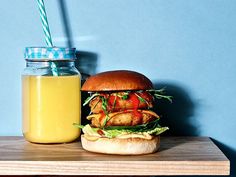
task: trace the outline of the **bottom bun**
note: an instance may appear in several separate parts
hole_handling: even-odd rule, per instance
[[[111,154],[130,155],[147,154],[156,152],[159,149],[160,145],[160,136],[154,136],[151,140],[139,138],[121,138],[100,138],[94,141],[87,140],[82,134],[81,139],[82,147],[86,150],[88,151],[100,153]]]

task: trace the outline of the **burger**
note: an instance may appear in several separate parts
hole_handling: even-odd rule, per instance
[[[116,70],[114,71],[110,71],[99,73],[88,78],[83,85],[81,90],[90,93],[89,97],[84,102],[83,106],[89,105],[90,113],[87,118],[91,123],[84,126],[82,125],[77,125],[84,133],[81,137],[81,143],[83,148],[88,151],[100,153],[113,154],[132,155],[153,153],[157,151],[160,145],[160,136],[158,136],[169,128],[167,127],[161,127],[159,124],[160,117],[154,112],[152,110],[155,98],[159,99],[164,98],[171,101],[171,97],[163,94],[164,89],[155,90],[151,81],[147,77],[140,73],[126,70]]]

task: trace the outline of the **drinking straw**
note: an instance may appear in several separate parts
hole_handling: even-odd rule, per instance
[[[47,16],[45,8],[44,1],[42,0],[37,0],[38,6],[40,12],[40,16],[42,24],[44,34],[46,43],[48,47],[53,47],[52,39],[51,36],[49,27],[48,23]],[[57,65],[53,62],[51,62],[50,67],[51,65],[52,72],[54,76],[58,76],[58,72],[56,66]]]

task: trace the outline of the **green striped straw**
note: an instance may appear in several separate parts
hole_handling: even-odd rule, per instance
[[[53,47],[52,39],[51,36],[49,27],[48,23],[47,16],[45,8],[44,1],[42,0],[37,0],[38,5],[40,13],[40,16],[42,24],[43,30],[45,36],[45,40],[48,47]],[[54,76],[58,76],[58,73],[56,65],[54,62],[51,62],[51,66],[52,72]]]

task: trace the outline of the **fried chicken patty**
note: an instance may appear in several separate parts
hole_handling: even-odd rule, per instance
[[[152,108],[153,106],[152,101],[153,103],[153,98],[148,92],[134,93],[130,93],[125,99],[125,92],[119,92],[115,93],[107,94],[103,94],[107,99],[107,103],[108,103],[107,107],[107,111],[109,112],[113,112],[130,109],[143,109]],[[99,113],[103,112],[102,105],[102,101],[100,97],[98,96],[91,100],[89,104],[92,113]]]
[[[90,120],[91,120],[91,126],[96,127],[103,127],[105,122],[106,122],[106,126],[132,126],[144,124],[152,121],[159,117],[155,112],[148,110],[128,110],[124,111],[109,113],[108,116],[108,120],[106,120],[107,116],[103,113],[93,114],[88,116],[87,119]]]

